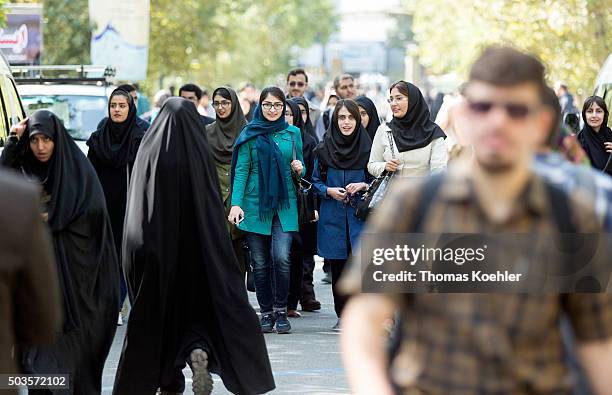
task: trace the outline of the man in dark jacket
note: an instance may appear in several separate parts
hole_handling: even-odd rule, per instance
[[[3,231],[0,240],[0,351],[0,374],[19,373],[19,351],[16,344],[35,344],[50,343],[61,329],[60,295],[51,242],[39,210],[40,193],[34,186],[26,184],[20,178],[0,169],[0,227]]]
[[[200,87],[195,84],[190,83],[182,86],[179,90],[179,96],[192,102],[195,106],[197,108],[202,97],[203,93]],[[216,121],[214,120],[216,119],[200,114],[200,120],[204,126],[211,124]]]

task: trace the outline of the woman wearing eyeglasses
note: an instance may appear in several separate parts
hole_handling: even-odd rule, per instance
[[[393,116],[391,121],[379,127],[374,138],[372,149],[368,165],[368,171],[375,177],[380,176],[384,170],[398,172],[397,175],[404,177],[419,177],[445,170],[447,163],[447,152],[444,140],[446,136],[440,127],[430,120],[430,113],[425,100],[420,91],[415,85],[404,81],[399,81],[391,85],[389,102]]]
[[[291,326],[287,318],[287,303],[289,284],[290,260],[290,251],[293,234],[299,230],[296,193],[292,178],[292,171],[299,175],[304,172],[301,134],[298,128],[288,125],[285,119],[286,101],[283,91],[276,87],[268,87],[262,91],[253,119],[243,130],[234,146],[231,168],[232,185],[231,206],[228,220],[246,233],[247,242],[251,252],[256,293],[261,313],[261,326],[263,332],[291,333]],[[293,149],[295,145],[296,159],[293,159]]]
[[[367,168],[372,142],[361,122],[358,105],[351,99],[342,99],[337,102],[332,117],[330,127],[315,150],[316,160],[313,176],[313,185],[321,199],[317,237],[318,255],[330,261],[332,276],[332,290],[334,298],[334,305],[338,320],[333,329],[340,330],[340,318],[346,299],[337,289],[338,280],[356,243],[363,226],[364,222],[355,216],[356,205],[363,191],[367,188],[369,179]]]
[[[230,209],[230,188],[231,180],[230,176],[232,155],[235,142],[247,122],[240,105],[237,94],[232,88],[224,86],[216,89],[212,94],[213,101],[212,105],[216,114],[216,119],[214,123],[207,125],[206,130],[207,139],[210,145],[214,161],[218,176],[221,195],[227,215]],[[235,225],[229,224],[229,229],[232,240],[233,248],[238,260],[242,274],[244,274],[246,270],[243,253],[244,234],[237,229]]]

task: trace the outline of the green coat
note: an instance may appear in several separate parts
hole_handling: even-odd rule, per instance
[[[215,165],[219,179],[221,196],[223,200],[224,206],[229,209],[230,201],[229,203],[230,189],[230,177],[231,165],[219,162],[215,160]]]
[[[272,218],[264,220],[259,218],[259,172],[258,156],[256,146],[256,139],[252,139],[240,146],[237,156],[231,202],[232,206],[240,206],[245,214],[244,220],[238,226],[240,230],[266,235],[271,235]],[[304,163],[302,149],[302,140],[300,130],[292,125],[285,130],[272,135],[273,140],[278,146],[282,154],[284,167],[285,180],[289,197],[289,207],[277,212],[284,232],[299,231],[296,192],[292,178],[290,163],[293,159],[292,154],[292,133],[295,142],[296,152],[296,159]],[[305,166],[301,174],[305,174],[306,170]]]

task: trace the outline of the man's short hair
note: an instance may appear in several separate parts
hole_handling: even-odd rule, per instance
[[[289,72],[287,75],[286,81],[288,82],[291,76],[304,75],[305,79],[305,82],[308,83],[308,76],[303,68],[297,68],[289,71]]]
[[[180,87],[178,95],[180,96],[182,92],[183,91],[194,92],[198,100],[200,100],[202,96],[202,92],[201,88],[197,86],[198,85],[192,83],[188,83]]]
[[[340,85],[340,83],[342,80],[349,79],[353,81],[354,81],[354,77],[352,75],[345,73],[335,77],[333,84],[334,84],[334,89],[337,89]]]
[[[498,86],[511,86],[526,83],[534,83],[542,90],[545,86],[545,68],[539,60],[532,56],[511,47],[505,46],[493,46],[485,49],[472,66],[469,75],[469,81],[479,81],[488,83]]]
[[[135,86],[131,84],[122,84],[117,87],[117,89],[120,89],[130,93],[137,90]]]

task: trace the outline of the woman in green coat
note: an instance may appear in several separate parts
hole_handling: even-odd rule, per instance
[[[253,119],[242,131],[234,147],[231,170],[232,178],[231,208],[228,219],[246,233],[251,254],[257,299],[260,306],[262,332],[290,333],[291,327],[287,317],[287,305],[290,265],[290,250],[293,234],[299,230],[296,193],[292,178],[292,171],[299,175],[304,172],[301,134],[298,128],[288,125],[284,117],[286,101],[283,91],[276,87],[268,87],[262,91]]]

